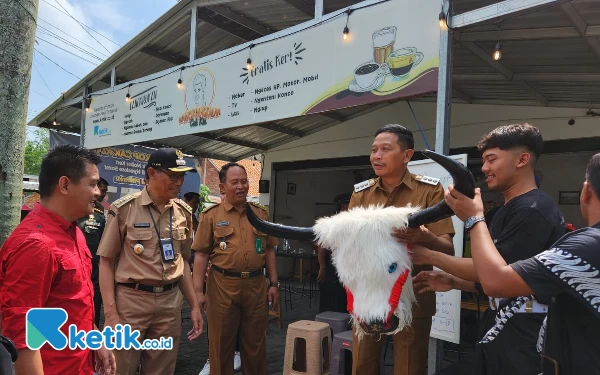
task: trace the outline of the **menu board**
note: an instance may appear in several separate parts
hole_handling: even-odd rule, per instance
[[[86,112],[84,145],[89,148],[96,148],[154,140],[287,118],[379,102],[437,91],[440,33],[438,16],[439,4],[434,1],[416,2],[409,0],[394,0],[355,10],[349,16],[345,13],[299,32],[254,46],[205,63],[183,69],[175,69],[146,82],[135,83],[91,98],[90,110]],[[347,23],[350,32],[345,39],[342,34]]]

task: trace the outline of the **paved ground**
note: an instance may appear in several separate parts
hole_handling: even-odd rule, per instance
[[[313,320],[318,312],[318,294],[314,294],[310,304],[307,296],[302,296],[298,294],[292,294],[293,309],[288,305],[287,313],[282,304],[282,328],[278,328],[277,322],[273,319],[269,322],[267,340],[267,375],[279,375],[283,373],[286,334],[288,324],[301,320]],[[184,303],[184,317],[182,335],[179,350],[176,371],[176,375],[197,375],[203,367],[208,357],[207,337],[204,333],[200,338],[192,342],[187,339],[186,334],[191,328],[191,323],[189,319],[189,306]],[[390,343],[386,356],[386,363],[385,374],[393,374],[393,347]],[[458,375],[456,374],[466,375],[465,370],[451,371],[447,370],[438,374]]]

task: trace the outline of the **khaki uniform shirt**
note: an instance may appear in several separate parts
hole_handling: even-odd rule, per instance
[[[118,258],[115,274],[115,283],[128,283],[135,282],[148,285],[166,285],[176,282],[183,276],[184,264],[191,255],[192,231],[192,219],[191,208],[185,203],[178,199],[172,199],[160,213],[145,188],[140,192],[132,194],[113,202],[108,212],[106,225],[103,236],[98,249],[98,255],[109,258]],[[171,238],[171,232],[175,260],[163,264],[160,243],[160,238]],[[135,254],[134,247],[138,242],[145,248],[141,254]],[[160,234],[159,239],[154,223],[155,222]],[[170,223],[170,210],[172,210],[172,223]]]
[[[378,204],[386,206],[404,207],[410,204],[414,207],[419,206],[423,209],[433,206],[443,200],[444,190],[441,184],[433,185],[423,182],[421,178],[407,171],[401,183],[389,194],[383,189],[379,178],[374,179],[366,189],[353,193],[349,204],[349,208],[358,207],[365,207]],[[436,302],[435,293],[430,292],[421,294],[415,292],[417,303],[413,307],[413,317],[418,318],[432,317],[436,313]],[[445,234],[454,235],[454,230],[451,218],[447,218],[437,222],[426,225],[427,229],[438,236]],[[413,266],[413,276],[424,270],[432,270],[433,266]]]
[[[258,231],[249,222],[244,209],[241,214],[225,199],[223,202],[204,210],[200,217],[198,229],[191,248],[195,251],[211,255],[210,260],[212,264],[222,269],[234,272],[252,271],[265,267],[265,255],[267,249],[273,249],[279,242],[277,238]],[[257,216],[264,220],[268,220],[266,209],[259,205],[252,203],[250,205]],[[262,254],[256,253],[256,242],[257,236],[261,238],[263,250]],[[220,247],[221,241],[226,244],[225,250]]]

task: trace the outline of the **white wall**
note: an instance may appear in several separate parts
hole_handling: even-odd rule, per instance
[[[482,135],[501,125],[520,122],[527,122],[539,128],[545,140],[552,140],[600,136],[600,118],[586,116],[587,109],[570,109],[535,107],[452,104],[450,144],[451,148],[475,146]],[[264,168],[262,178],[271,181],[271,163],[275,162],[344,157],[369,154],[374,132],[381,126],[390,123],[399,123],[414,131],[416,150],[425,148],[425,144],[406,102],[399,102],[379,110],[318,132],[281,146],[265,153]],[[435,145],[435,125],[436,103],[411,102],[413,108],[431,148]],[[263,204],[269,205],[269,194],[261,194],[259,201]],[[572,118],[576,120],[575,125],[570,126],[566,123]]]

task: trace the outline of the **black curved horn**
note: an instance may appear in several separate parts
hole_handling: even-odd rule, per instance
[[[245,211],[251,225],[259,231],[275,237],[294,240],[309,241],[315,241],[315,235],[312,228],[288,226],[273,223],[260,219],[254,212],[249,204],[247,202]]]
[[[475,182],[472,173],[462,164],[444,155],[428,150],[423,150],[422,153],[439,164],[447,170],[453,178],[455,189],[472,199],[475,193]],[[436,205],[421,211],[409,217],[408,222],[408,226],[412,228],[416,228],[422,225],[435,222],[454,215],[454,213],[444,200]]]

